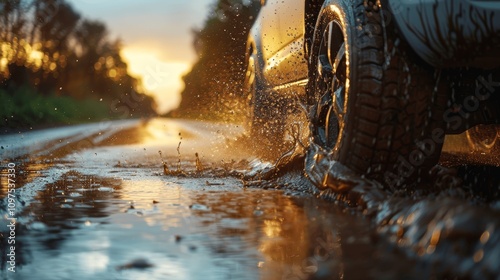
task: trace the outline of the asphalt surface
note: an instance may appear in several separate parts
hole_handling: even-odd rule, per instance
[[[243,179],[245,175],[269,169],[273,165],[256,156],[251,145],[239,143],[245,130],[239,125],[166,119],[108,122],[4,135],[0,135],[1,175],[1,279],[338,279],[417,279],[455,275],[477,278],[492,277],[499,271],[500,256],[498,232],[500,203],[495,199],[481,202],[481,195],[460,196],[454,193],[422,199],[396,199],[392,196],[379,203],[376,214],[335,201],[319,198],[300,168],[292,169],[271,181]],[[476,176],[490,178],[489,191],[498,191],[496,164],[482,164],[483,157],[494,162],[489,154],[470,152],[464,137],[455,137],[448,142],[443,158],[446,165],[455,166],[464,174],[475,168]],[[447,226],[446,222],[458,224],[467,223],[456,240],[433,235],[440,224],[440,235],[444,237],[446,228],[455,234],[457,226]],[[462,208],[462,201],[473,201],[472,205]],[[477,220],[478,224],[469,225],[471,220]],[[402,207],[403,202],[414,208]]]

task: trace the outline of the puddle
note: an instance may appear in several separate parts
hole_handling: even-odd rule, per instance
[[[443,275],[467,276],[477,280],[494,277],[500,273],[500,242],[500,221],[499,194],[500,188],[498,176],[500,168],[486,165],[477,166],[459,165],[456,169],[456,176],[452,169],[440,168],[437,174],[441,174],[432,189],[427,186],[417,186],[398,192],[387,191],[378,183],[354,174],[339,163],[331,159],[328,154],[319,147],[313,145],[305,161],[306,173],[315,185],[320,187],[317,195],[331,201],[340,202],[349,209],[354,209],[370,218],[381,236],[390,240],[393,246],[406,253],[408,257],[416,259],[425,264],[428,270]],[[448,165],[453,166],[453,162],[448,159]]]
[[[176,279],[293,279],[308,279],[325,275],[336,275],[352,280],[361,276],[377,279],[404,273],[416,275],[411,262],[398,258],[398,267],[389,273],[383,269],[389,266],[395,255],[385,256],[386,246],[374,239],[375,232],[364,218],[354,216],[327,202],[310,197],[287,196],[283,191],[245,188],[239,179],[229,177],[221,178],[208,177],[190,178],[159,176],[149,173],[147,169],[137,169],[134,180],[123,174],[123,180],[69,171],[39,193],[20,218],[16,234],[17,269],[15,274],[6,274],[4,265],[3,270],[8,279],[27,279],[36,274],[38,279],[66,279],[78,275],[78,279],[162,279],[166,277]]]
[[[300,156],[290,159],[277,166],[260,162],[251,162],[247,185],[263,188],[269,185],[295,195],[310,193],[354,214],[366,217],[369,221],[370,226],[376,228],[377,236],[388,241],[388,247],[403,253],[410,259],[415,260],[425,277],[463,277],[475,279],[493,278],[500,273],[500,248],[498,241],[500,237],[500,173],[498,158],[493,154],[463,152],[457,153],[444,152],[440,163],[447,167],[435,168],[434,185],[421,184],[402,191],[392,192],[386,190],[381,184],[358,175],[331,159],[329,154],[318,146],[313,145],[308,156]],[[310,185],[303,181],[302,169],[314,185]]]
[[[51,161],[28,161],[22,162],[18,160],[13,162],[16,163],[16,169],[15,175],[16,187],[21,187],[39,177],[44,175],[43,171],[50,167],[54,165]],[[4,199],[7,194],[8,190],[8,176],[7,178],[8,170],[6,169],[0,169],[0,199]]]
[[[202,123],[161,120],[150,121],[137,131],[125,130],[113,141],[113,136],[99,145],[69,152],[57,161],[32,160],[20,157],[18,167],[21,179],[16,190],[18,222],[16,229],[16,274],[7,271],[7,229],[1,229],[2,279],[63,279],[357,279],[421,279],[463,276],[478,279],[495,277],[499,273],[500,251],[500,207],[498,192],[498,167],[481,165],[472,160],[465,165],[457,165],[452,156],[444,162],[449,166],[456,166],[463,184],[461,188],[440,187],[438,192],[413,191],[409,194],[387,192],[377,184],[356,176],[320,155],[305,164],[308,178],[304,177],[304,158],[294,153],[282,158],[277,166],[251,157],[243,150],[233,153],[226,141],[237,134],[237,130],[224,134],[223,127],[211,124],[204,132]],[[329,184],[336,192],[315,190],[311,182]],[[7,223],[5,196],[1,206],[3,224]],[[181,146],[178,129],[183,129]],[[172,171],[182,172],[165,172],[164,164]],[[3,197],[6,191],[2,180]]]

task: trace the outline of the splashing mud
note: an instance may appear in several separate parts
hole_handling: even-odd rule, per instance
[[[499,273],[499,184],[498,167],[469,164],[456,168],[456,175],[445,168],[436,170],[435,176],[442,179],[441,186],[427,191],[417,189],[406,192],[389,192],[376,183],[357,175],[330,159],[328,153],[317,147],[305,157],[300,142],[272,163],[251,155],[252,145],[235,151],[232,142],[240,130],[225,132],[228,126],[158,119],[139,126],[133,134],[145,132],[144,138],[115,145],[106,140],[87,148],[72,151],[62,146],[68,153],[55,158],[33,154],[29,157],[12,159],[18,167],[16,175],[24,176],[16,190],[17,213],[16,240],[17,271],[13,278],[3,267],[0,277],[11,279],[24,279],[36,273],[38,279],[67,279],[77,274],[82,279],[327,279],[335,278],[352,279],[415,279],[463,276],[478,279],[492,277]],[[5,228],[1,232],[1,251],[6,251]],[[4,196],[0,203],[0,211],[4,215],[6,205]],[[182,151],[179,147],[179,131],[183,136]],[[447,179],[458,177],[461,185]],[[7,222],[2,214],[0,222]]]
[[[284,174],[292,170],[300,171],[304,169],[307,176],[313,184],[312,189],[314,194],[326,200],[332,201],[369,218],[380,236],[389,241],[393,247],[403,251],[406,255],[423,263],[428,274],[468,277],[482,279],[494,277],[500,273],[500,199],[499,192],[500,180],[491,174],[498,173],[498,168],[483,166],[461,166],[456,169],[451,169],[438,166],[430,172],[434,179],[434,187],[423,186],[396,192],[388,191],[379,183],[356,174],[338,162],[331,159],[331,154],[313,143],[306,154],[277,166],[260,164],[255,166],[248,174],[250,178],[267,179],[278,185]],[[481,176],[481,171],[488,176]]]

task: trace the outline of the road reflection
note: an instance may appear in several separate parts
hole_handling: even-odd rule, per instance
[[[79,279],[181,279],[319,279],[323,277],[343,279],[366,278],[383,278],[389,273],[385,269],[395,258],[396,254],[384,255],[385,247],[371,237],[375,235],[369,221],[342,210],[329,203],[309,197],[288,197],[280,191],[243,188],[237,179],[162,177],[152,175],[144,169],[135,169],[136,172],[124,171],[120,179],[86,175],[75,171],[68,172],[58,181],[49,185],[23,213],[22,225],[18,235],[20,254],[23,258],[13,279],[27,279],[36,272],[37,279],[65,279],[77,274]],[[402,271],[412,271],[411,264],[402,257],[390,272],[397,276]],[[142,269],[144,263],[149,265]]]
[[[123,279],[417,279],[434,277],[435,270],[432,265],[422,269],[413,263],[418,258],[443,264],[446,259],[450,264],[483,265],[490,271],[497,271],[498,224],[499,164],[478,164],[485,152],[448,151],[443,154],[442,163],[455,168],[467,192],[450,192],[437,197],[414,194],[412,198],[391,196],[371,204],[376,211],[364,216],[359,209],[305,195],[288,196],[286,192],[274,190],[273,182],[264,182],[266,190],[257,181],[256,188],[246,188],[237,176],[247,165],[227,160],[236,156],[232,151],[214,150],[214,142],[223,147],[228,136],[218,132],[223,126],[198,131],[200,124],[188,122],[184,125],[159,119],[104,137],[96,135],[89,147],[73,150],[76,144],[60,146],[49,154],[60,158],[51,162],[43,152],[33,159],[20,162],[18,170],[23,172],[17,186],[35,188],[32,200],[19,215],[17,231],[17,274],[7,274],[14,279],[69,279]],[[164,176],[159,149],[164,149],[166,162],[173,168],[182,159],[182,172],[174,176]],[[3,276],[7,275],[5,269],[6,233],[2,228],[1,252]],[[447,258],[458,248],[455,244],[465,244],[463,250],[478,247],[459,258]],[[204,171],[197,171],[194,153],[198,151],[205,166]],[[285,176],[286,184],[302,185],[305,179],[300,175],[301,179]],[[478,208],[487,208],[485,202],[492,208],[484,211]],[[467,147],[468,143],[463,138],[461,143]],[[182,140],[182,149],[176,150]]]
[[[210,238],[202,243],[212,251],[215,258],[222,260],[233,259],[240,260],[238,267],[251,271],[258,268],[257,279],[365,279],[380,278],[412,270],[410,263],[403,256],[398,261],[398,268],[394,267],[389,270],[384,270],[396,255],[383,256],[381,244],[372,239],[374,233],[368,221],[352,215],[327,202],[308,197],[291,197],[277,191],[266,191],[249,189],[242,192],[206,193],[195,197],[192,201],[199,205],[206,205],[209,211],[194,211],[194,215],[203,220],[203,228],[208,229]],[[239,274],[234,271],[226,279],[238,279]]]
[[[19,268],[39,261],[34,258],[41,252],[51,252],[56,255],[63,254],[62,245],[73,237],[73,233],[79,229],[92,226],[92,220],[107,217],[110,213],[108,207],[115,200],[119,198],[120,180],[84,175],[75,171],[71,171],[66,173],[53,183],[47,184],[45,188],[37,194],[34,201],[21,213],[16,213],[17,220],[15,249],[17,253],[16,266]],[[1,252],[7,252],[8,245],[2,238],[1,246]],[[5,270],[6,254],[2,254],[2,270]],[[2,228],[1,236],[7,236],[7,232]]]

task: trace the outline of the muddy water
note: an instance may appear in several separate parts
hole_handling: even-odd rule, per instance
[[[478,279],[498,279],[500,272],[500,170],[498,163],[498,151],[494,150],[490,153],[458,152],[452,153],[456,146],[447,148],[443,153],[440,166],[436,166],[431,172],[434,180],[418,182],[399,191],[390,191],[379,183],[355,174],[331,158],[331,154],[317,146],[313,145],[306,156],[305,171],[318,188],[316,193],[322,198],[342,204],[349,208],[354,208],[371,219],[379,234],[406,253],[410,258],[417,259],[441,277],[464,277]]]
[[[101,131],[103,124],[84,128],[88,133],[81,138],[66,131],[58,131],[56,139],[38,139],[36,134],[26,134],[22,137],[31,141],[28,151],[17,138],[0,137],[12,158],[2,157],[2,168],[10,162],[16,163],[16,175],[19,179],[16,186],[15,273],[9,271],[8,254],[11,248],[7,243],[9,232],[2,226],[1,255],[1,279],[416,279],[460,275],[478,278],[492,277],[498,269],[499,240],[497,202],[476,199],[464,204],[461,195],[451,194],[430,199],[414,196],[414,200],[388,194],[359,179],[353,185],[348,174],[335,183],[338,188],[354,188],[356,203],[349,203],[343,198],[332,200],[316,198],[311,185],[300,169],[291,168],[265,180],[260,176],[253,176],[254,181],[241,180],[243,174],[264,174],[273,165],[259,160],[243,149],[235,150],[232,144],[242,133],[241,126],[156,119],[148,122],[139,122],[108,133]],[[6,177],[8,170],[2,169],[0,212],[3,226],[9,223]]]
[[[141,182],[125,181],[120,185],[102,178],[84,176],[76,173],[69,173],[40,193],[31,205],[25,221],[19,229],[17,239],[18,270],[11,279],[30,279],[36,274],[38,279],[68,279],[78,275],[76,279],[287,279],[295,276],[299,279],[306,279],[317,271],[324,275],[369,276],[377,278],[388,274],[378,267],[389,267],[391,262],[382,258],[374,262],[383,266],[373,267],[373,255],[377,253],[383,257],[383,252],[371,240],[371,232],[366,221],[338,211],[331,213],[324,204],[321,211],[317,202],[312,199],[287,197],[280,192],[243,189],[237,181],[225,179],[225,187],[208,187],[201,180],[185,179],[174,181],[143,177]],[[147,262],[151,267],[141,268],[141,262]],[[91,188],[83,186],[91,182],[95,185]],[[364,271],[360,274],[358,267],[365,267]]]
[[[414,274],[408,262],[398,260],[398,267],[387,271],[394,259],[393,255],[385,256],[384,247],[373,240],[374,234],[367,221],[332,207],[331,203],[319,202],[314,198],[285,196],[282,191],[275,191],[243,188],[238,180],[231,178],[164,178],[141,169],[119,173],[120,179],[85,175],[70,171],[39,193],[23,214],[24,221],[20,223],[17,238],[18,272],[6,275],[14,279],[52,279],[291,279],[307,279],[313,275],[355,278],[384,278],[402,273]]]

